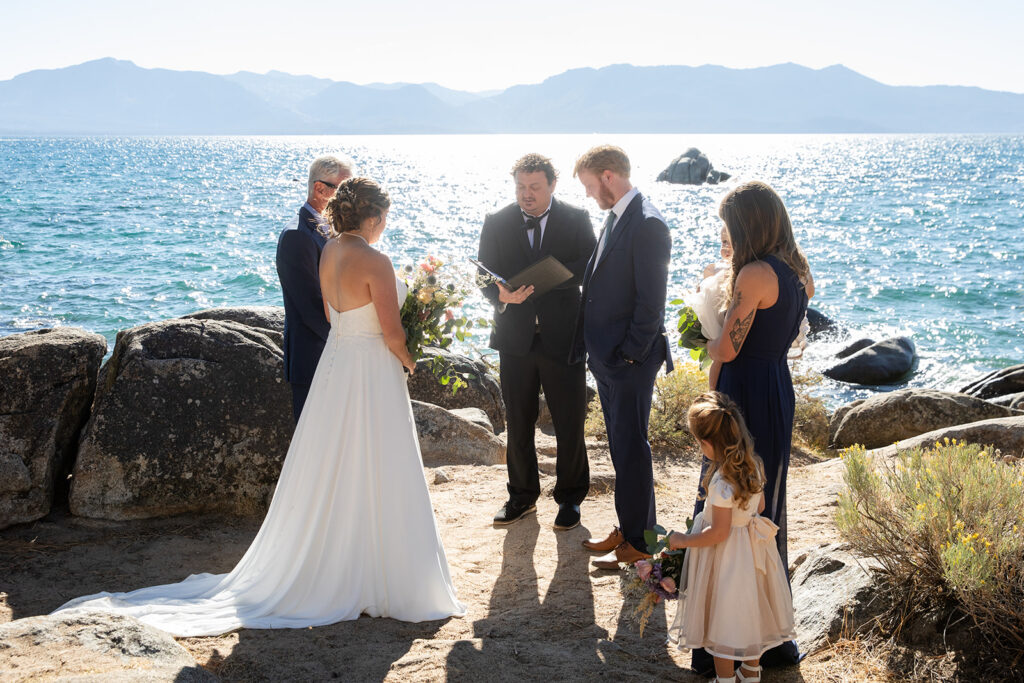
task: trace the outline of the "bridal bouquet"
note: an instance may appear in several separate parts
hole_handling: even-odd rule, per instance
[[[453,313],[452,309],[461,305],[470,290],[449,270],[444,262],[432,255],[416,266],[407,265],[399,271],[399,277],[405,281],[408,287],[408,292],[400,312],[407,339],[407,348],[414,361],[424,357],[424,347],[448,348],[454,339],[465,340],[466,332],[473,327],[473,321]],[[431,372],[442,385],[450,387],[454,395],[460,388],[468,386],[466,380],[472,376],[457,371],[452,364],[440,355],[434,355],[429,362]]]
[[[633,610],[634,619],[638,622],[641,637],[655,606],[664,600],[673,600],[679,597],[685,553],[685,549],[669,550],[667,539],[669,532],[657,524],[653,530],[644,531],[645,541],[652,556],[651,560],[641,560],[626,569],[621,575],[622,593],[637,602]],[[688,529],[693,523],[688,518],[687,523]]]

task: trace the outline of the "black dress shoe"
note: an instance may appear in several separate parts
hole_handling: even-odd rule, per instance
[[[536,512],[536,507],[534,504],[526,505],[521,505],[509,500],[492,519],[495,526],[504,526],[512,524],[531,513]]]
[[[580,505],[564,503],[559,505],[559,509],[554,522],[554,530],[568,530],[574,528],[580,524],[581,517],[580,512]]]

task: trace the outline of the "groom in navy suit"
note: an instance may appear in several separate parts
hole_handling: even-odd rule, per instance
[[[663,321],[671,247],[670,233],[658,210],[631,185],[629,159],[620,148],[608,145],[592,148],[577,160],[574,173],[601,209],[610,211],[584,276],[582,294],[570,361],[588,356],[588,365],[596,380],[606,426],[613,465],[616,473],[615,506],[619,524],[604,540],[590,539],[582,544],[590,551],[608,553],[593,562],[598,568],[613,569],[650,557],[642,534],[656,523],[652,459],[647,434],[655,378],[663,363],[672,371],[671,355]]]
[[[294,420],[298,421],[331,326],[326,318],[319,280],[319,259],[330,232],[321,214],[340,183],[353,175],[352,162],[332,156],[320,156],[310,165],[307,188],[307,199],[298,214],[280,234],[276,256],[276,266],[282,288],[285,312],[283,351],[285,380],[289,383],[292,391]]]

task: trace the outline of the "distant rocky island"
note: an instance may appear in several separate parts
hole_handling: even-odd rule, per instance
[[[357,84],[272,71],[265,74],[244,72],[228,75],[141,68],[129,61],[107,58],[59,69],[30,71],[0,83],[0,135],[134,135],[570,133],[1024,133],[1024,95],[957,86],[887,86],[839,65],[816,70],[791,63],[748,69],[734,69],[718,66],[635,66],[626,64],[570,70],[535,84],[517,85],[499,92],[472,93],[448,89],[436,84]],[[629,92],[639,106],[609,106],[609,93]]]

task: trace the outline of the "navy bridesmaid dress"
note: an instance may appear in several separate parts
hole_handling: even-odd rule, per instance
[[[763,461],[766,479],[764,515],[780,526],[776,539],[783,566],[788,568],[786,514],[786,480],[790,457],[795,405],[795,397],[786,355],[798,334],[809,302],[804,286],[791,268],[775,256],[769,255],[762,260],[774,269],[779,285],[779,296],[774,306],[757,311],[741,350],[734,360],[722,365],[717,390],[727,395],[735,401],[743,415],[753,439],[755,452]],[[795,663],[800,659],[795,643],[790,642],[766,652],[761,663]],[[693,665],[699,671],[711,666],[711,657],[702,651],[694,651]],[[695,514],[704,509],[704,500],[697,500]],[[701,475],[702,482],[707,466],[705,460]],[[703,658],[707,658],[707,667],[702,666]]]

